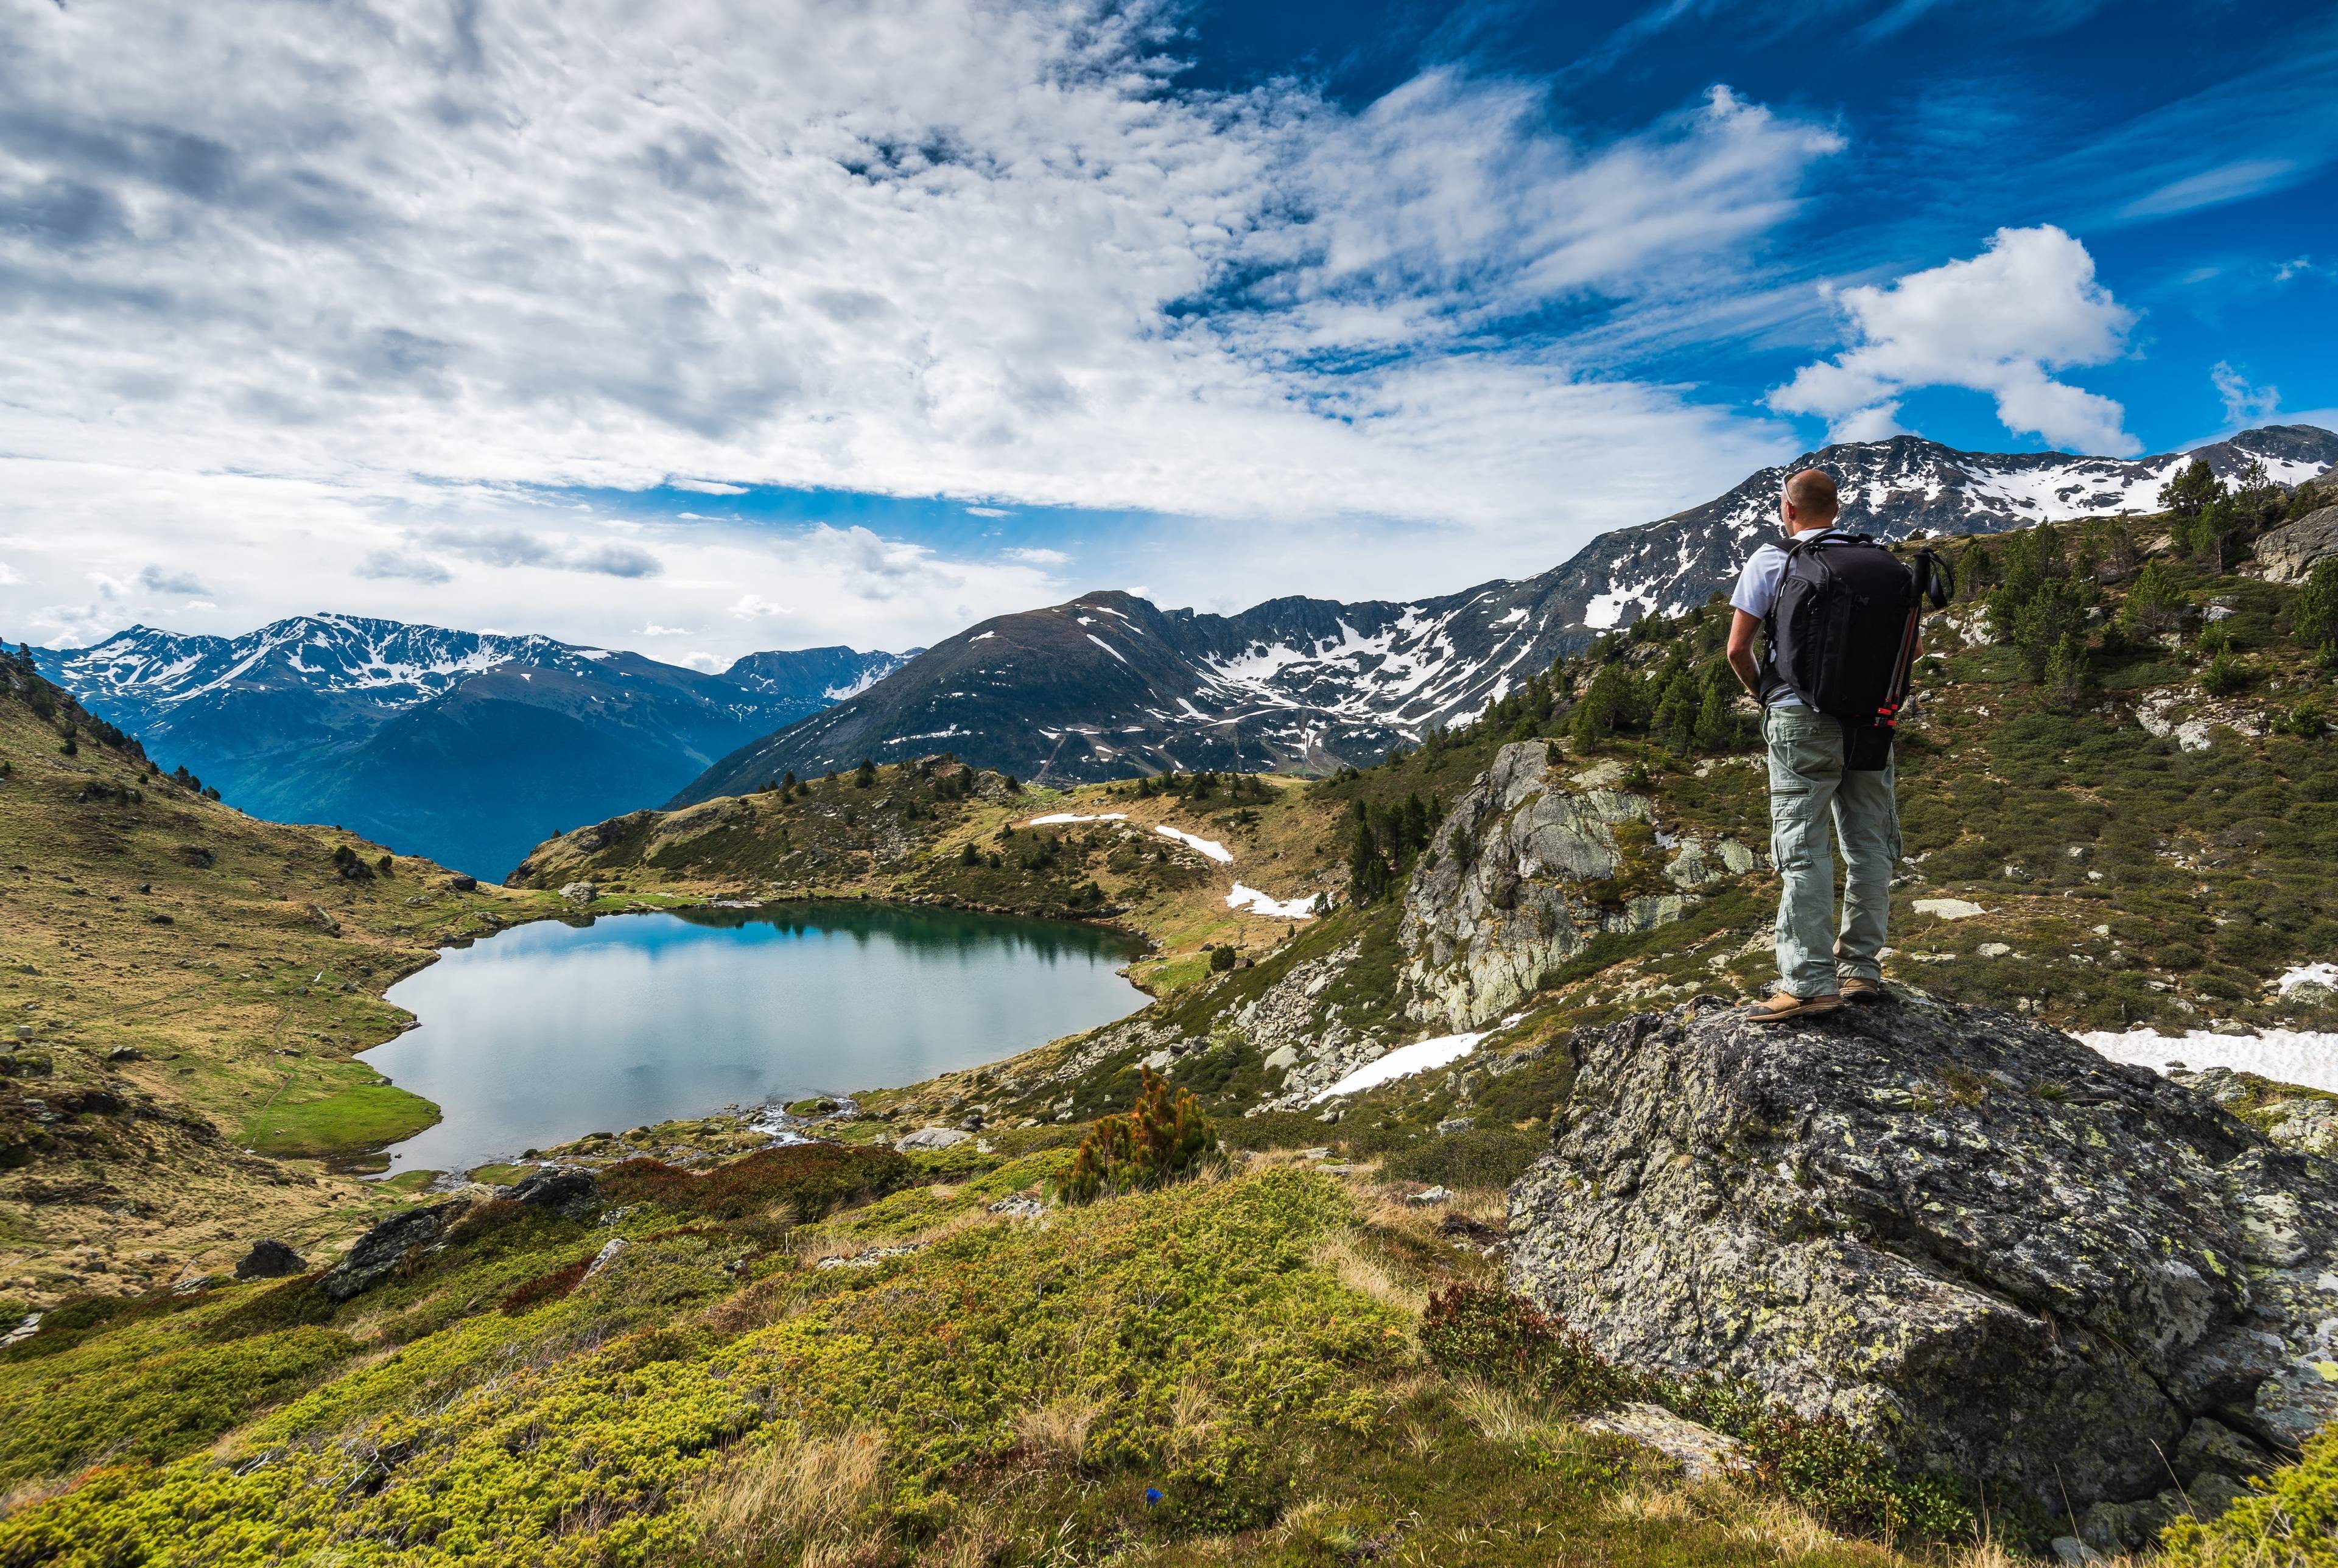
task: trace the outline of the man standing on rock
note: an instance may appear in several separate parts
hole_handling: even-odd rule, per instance
[[[1747,561],[1731,598],[1734,612],[1726,657],[1749,694],[1763,705],[1763,729],[1767,749],[1773,856],[1783,883],[1775,934],[1780,978],[1777,991],[1749,1014],[1755,1022],[1778,1023],[1832,1011],[1844,999],[1866,1004],[1885,1000],[1879,958],[1885,940],[1891,866],[1901,853],[1893,767],[1865,770],[1847,768],[1845,722],[1806,704],[1777,668],[1776,631],[1771,630],[1757,661],[1754,640],[1770,616],[1790,570],[1789,549],[1768,542]],[[1836,482],[1821,469],[1806,469],[1791,476],[1779,507],[1788,543],[1800,551],[1832,534],[1839,505]],[[1840,929],[1834,920],[1833,848],[1830,842],[1830,818],[1846,865]]]

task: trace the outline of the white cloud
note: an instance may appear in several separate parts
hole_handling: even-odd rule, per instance
[[[1991,394],[2008,430],[2041,436],[2050,444],[2094,453],[2131,456],[2141,445],[2125,432],[2121,405],[2055,378],[2048,372],[2106,362],[2121,355],[2134,316],[2095,279],[2093,260],[2081,242],[2056,227],[1997,230],[1982,255],[1903,276],[1888,287],[1861,286],[1842,289],[1837,298],[1859,341],[1833,359],[1806,366],[1768,399],[1781,412],[1821,415],[1834,421],[1832,438],[1848,440],[1891,423],[1900,394],[1925,386],[1957,387]]]
[[[1014,547],[1002,552],[1007,560],[1042,566],[1057,566],[1068,564],[1072,557],[1065,552],[1046,547]]]
[[[168,571],[151,564],[140,570],[136,579],[138,586],[151,593],[188,596],[200,596],[210,593],[192,571]]]
[[[2273,386],[2254,387],[2226,361],[2218,361],[2211,369],[2210,379],[2222,403],[2227,425],[2238,426],[2271,416],[2279,407],[2279,389]]]
[[[986,517],[1001,518],[1016,514],[1010,510],[993,506],[980,505],[968,505],[964,509],[970,514]]]
[[[605,0],[447,7],[408,0],[319,15],[298,0],[157,0],[146,22],[170,50],[126,50],[101,7],[15,6],[0,16],[0,205],[26,220],[1,223],[0,452],[111,480],[137,561],[206,563],[259,525],[238,505],[260,485],[348,523],[345,539],[272,564],[220,612],[312,608],[358,581],[390,596],[432,583],[506,621],[539,613],[546,567],[634,589],[596,642],[639,622],[653,566],[663,616],[715,615],[743,593],[810,606],[830,631],[920,615],[920,638],[939,635],[985,576],[928,558],[907,578],[865,544],[819,544],[849,602],[831,604],[753,573],[712,607],[693,598],[687,549],[671,530],[617,552],[583,513],[551,521],[526,487],[570,485],[731,495],[760,484],[981,499],[988,512],[1039,505],[1158,511],[1302,529],[1353,518],[1452,528],[1457,547],[1555,563],[1589,533],[1704,499],[1791,443],[1783,428],[1699,409],[1682,389],[1610,378],[1601,363],[1544,349],[1488,348],[1495,318],[1564,307],[1592,322],[1667,318],[1744,291],[1768,230],[1841,142],[1834,131],[1717,90],[1676,114],[1604,141],[1566,136],[1536,88],[1440,69],[1354,113],[1292,81],[1234,94],[1182,90],[1167,60],[1177,15],[1097,0],[914,0],[876,10],[835,0],[685,0],[649,9]],[[84,593],[47,569],[2,614]],[[168,492],[175,508],[129,514],[145,491]]]
[[[391,548],[370,551],[353,570],[358,577],[373,580],[399,579],[423,583],[439,583],[450,581],[452,574],[442,564],[426,554],[411,550]]]
[[[659,625],[653,621],[643,625],[634,634],[644,637],[655,637],[686,635],[692,634],[691,629],[684,627],[668,627]]]
[[[2127,218],[2162,217],[2251,197],[2289,182],[2305,171],[2294,161],[2284,159],[2253,159],[2234,162],[2169,181],[2124,205],[2118,215]]]

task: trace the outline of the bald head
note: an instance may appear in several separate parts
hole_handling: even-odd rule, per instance
[[[1839,510],[1839,496],[1835,480],[1822,469],[1811,468],[1796,473],[1785,483],[1783,513],[1789,531],[1800,531],[1832,524]]]

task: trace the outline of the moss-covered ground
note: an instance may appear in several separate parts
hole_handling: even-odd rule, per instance
[[[993,1205],[1046,1194],[1066,1160],[1060,1147],[855,1170],[877,1199],[817,1219],[837,1190],[803,1184],[814,1150],[775,1150],[731,1178],[637,1166],[604,1176],[613,1205],[576,1221],[491,1202],[389,1282],[338,1308],[305,1277],[113,1305],[0,1356],[0,1466],[15,1506],[0,1522],[0,1564],[1066,1563],[1805,1564],[1895,1562],[1885,1546],[1842,1540],[1760,1485],[1688,1485],[1654,1452],[1584,1433],[1530,1390],[1489,1387],[1437,1367],[1420,1350],[1420,1310],[1430,1289],[1490,1277],[1476,1235],[1499,1220],[1497,1195],[1465,1193],[1456,1210],[1410,1209],[1372,1187],[1257,1158],[1199,1182],[1024,1218]],[[590,1279],[582,1266],[618,1236],[632,1245]]]

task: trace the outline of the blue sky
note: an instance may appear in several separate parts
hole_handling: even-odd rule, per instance
[[[142,49],[87,7],[16,6],[0,23],[0,635],[84,642],[133,621],[223,632],[315,608],[557,634],[714,667],[753,647],[929,642],[980,617],[1113,585],[1220,610],[1284,593],[1400,598],[1548,568],[1593,535],[1710,498],[1753,467],[1828,440],[1911,431],[1968,448],[2159,452],[2287,417],[2337,425],[2338,12],[2305,5],[2000,3],[1238,5],[679,0],[647,17],[612,0],[400,0],[319,24],[290,0],[219,8],[180,0],[142,12]]]

